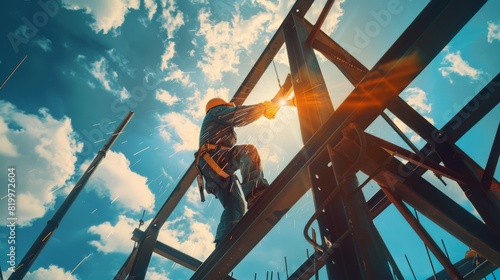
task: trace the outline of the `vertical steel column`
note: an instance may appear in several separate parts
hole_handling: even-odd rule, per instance
[[[293,14],[285,20],[284,33],[296,102],[303,141],[305,144],[316,131],[333,114],[334,109],[313,48],[307,45],[306,41],[309,35],[304,19]],[[329,159],[327,151],[323,151],[309,167],[312,190],[316,207],[322,204],[327,195],[337,187],[333,170],[327,166]],[[329,279],[359,279],[359,269],[354,253],[354,244],[352,238],[346,238],[343,245],[333,257],[335,264],[329,261],[325,262]],[[340,198],[332,201],[318,219],[320,234],[330,240],[337,240],[347,229],[348,222],[345,215],[345,211]]]
[[[361,159],[365,156],[367,147],[366,139],[362,130],[353,124],[349,124],[343,131],[344,137],[336,146],[332,148],[328,145],[328,149],[333,169],[337,179],[337,184],[343,186],[340,195],[345,208],[350,230],[352,234],[352,238],[355,244],[357,262],[363,279],[393,279],[389,264],[390,257],[386,254],[388,250],[373,222],[363,193],[357,189],[359,184],[355,174],[358,170]]]
[[[68,195],[56,212],[52,218],[48,221],[46,226],[40,234],[19,264],[15,272],[8,278],[14,280],[23,278],[44,247],[75,200],[99,164],[125,127],[133,116],[134,112],[130,111],[122,121],[108,140],[103,146],[98,153],[85,172]]]

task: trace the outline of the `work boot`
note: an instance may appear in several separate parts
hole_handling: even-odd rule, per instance
[[[247,205],[247,207],[250,211],[250,209],[262,194],[267,190],[268,186],[264,185],[261,185],[261,186],[254,188],[246,197]]]

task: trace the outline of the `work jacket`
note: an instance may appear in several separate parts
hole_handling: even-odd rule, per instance
[[[236,127],[242,127],[255,121],[263,115],[265,106],[261,103],[255,105],[239,106],[232,107],[223,105],[212,108],[206,115],[202,124],[200,132],[199,141],[200,147],[205,144],[213,144],[217,147],[208,151],[214,161],[223,169],[231,159],[230,156],[230,150],[237,142],[237,135],[234,129]],[[229,178],[223,178],[209,166],[203,158],[200,158],[199,167],[206,181],[205,189],[210,193],[216,193],[217,189],[231,183]]]
[[[263,114],[265,106],[261,103],[255,105],[239,106],[232,107],[230,106],[218,106],[211,109],[206,115],[202,124],[200,132],[199,141],[200,146],[208,143],[227,147],[231,147],[235,145],[237,141],[237,135],[233,128],[244,126],[253,122],[260,118]]]

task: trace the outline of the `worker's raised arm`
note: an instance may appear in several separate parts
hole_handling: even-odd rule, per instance
[[[238,127],[244,126],[249,124],[259,119],[264,113],[266,106],[262,103],[252,105],[247,105],[231,107],[227,106],[218,108],[216,108],[215,112],[219,121],[223,122],[231,126]]]

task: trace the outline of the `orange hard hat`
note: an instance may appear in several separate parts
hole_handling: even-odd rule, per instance
[[[224,99],[220,98],[216,97],[218,98],[213,98],[208,101],[206,105],[205,111],[207,114],[209,110],[217,106],[223,105],[226,106],[235,106],[234,103],[225,101]]]

